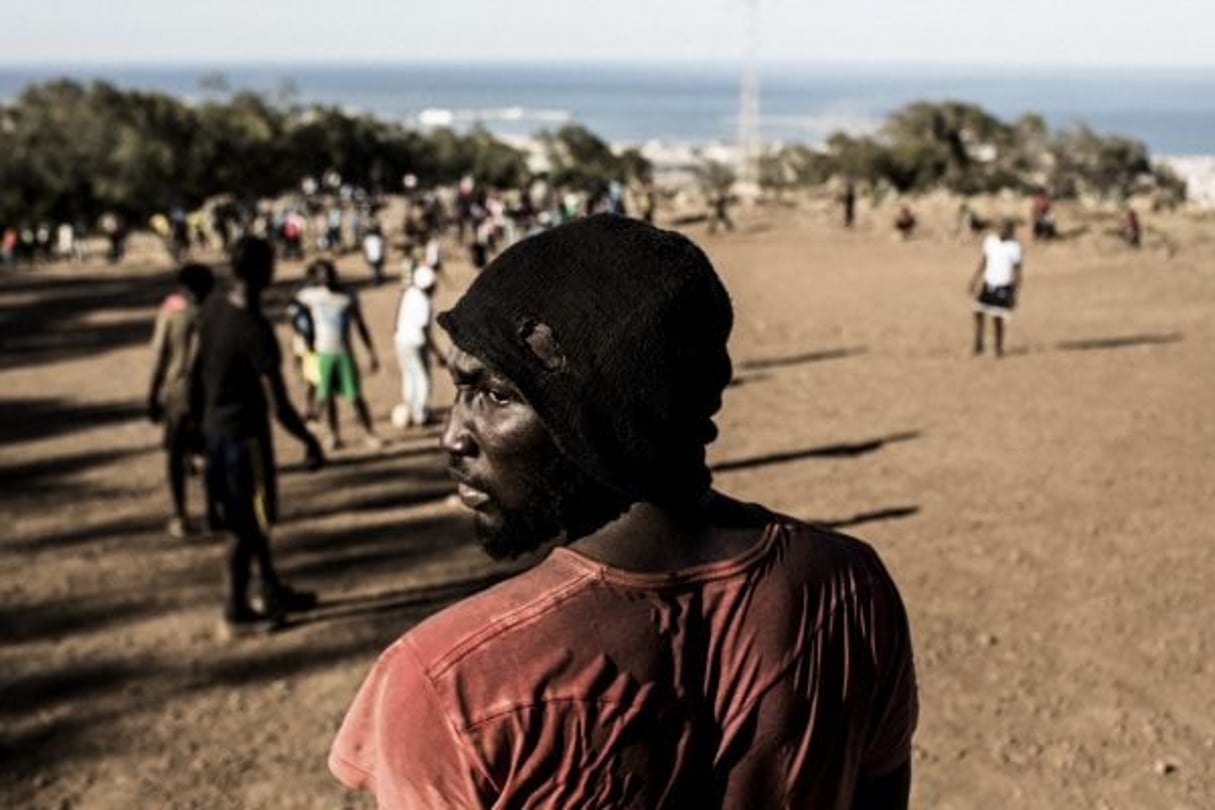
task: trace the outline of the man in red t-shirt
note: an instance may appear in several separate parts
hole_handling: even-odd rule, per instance
[[[872,548],[856,540],[730,499],[712,489],[704,454],[732,367],[725,347],[733,319],[729,298],[704,254],[685,238],[633,220],[603,214],[522,240],[497,258],[453,308],[438,318],[455,345],[448,365],[458,392],[442,439],[462,502],[473,511],[478,537],[489,554],[508,557],[549,547],[541,563],[422,622],[383,653],[353,702],[330,753],[330,768],[344,784],[373,791],[381,808],[769,808],[906,808],[917,703],[909,630],[899,594]]]

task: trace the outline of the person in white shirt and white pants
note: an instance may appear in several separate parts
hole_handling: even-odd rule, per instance
[[[422,265],[412,271],[408,284],[402,293],[398,304],[394,342],[402,376],[402,404],[394,409],[393,420],[400,428],[411,425],[424,426],[429,420],[428,402],[431,388],[429,358],[433,353],[441,364],[445,361],[435,351],[430,329],[432,314],[431,297],[438,276],[430,266]]]

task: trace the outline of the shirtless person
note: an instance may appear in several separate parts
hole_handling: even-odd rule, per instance
[[[276,469],[268,416],[272,413],[282,428],[306,446],[305,466],[314,470],[324,462],[321,448],[290,403],[281,371],[281,355],[272,327],[262,311],[261,299],[273,276],[273,248],[265,239],[244,236],[234,244],[231,261],[234,285],[226,294],[213,296],[202,312],[198,355],[194,367],[196,399],[202,401],[203,427],[207,445],[207,471],[209,491],[231,536],[226,552],[227,594],[223,615],[225,633],[232,636],[272,629],[282,622],[288,612],[308,609],[316,603],[315,594],[290,588],[279,576],[272,560],[269,533],[277,517]],[[262,610],[255,610],[248,594],[253,564],[257,564]]]

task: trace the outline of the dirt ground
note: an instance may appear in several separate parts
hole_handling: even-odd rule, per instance
[[[890,211],[864,212],[857,232],[842,233],[825,210],[766,209],[739,215],[739,231],[710,237],[699,224],[689,230],[714,259],[734,296],[736,383],[728,390],[712,455],[721,489],[805,518],[831,523],[875,543],[899,583],[911,613],[923,708],[914,757],[913,806],[920,808],[1215,808],[1215,419],[1215,252],[1212,220],[1151,222],[1145,250],[1131,253],[1094,232],[1060,244],[1027,246],[1027,280],[1004,359],[972,356],[967,280],[977,262],[977,241],[952,236],[944,214],[907,244],[889,237]],[[371,403],[391,444],[379,453],[362,449],[351,414],[343,413],[349,448],[316,475],[300,471],[300,446],[279,435],[283,521],[275,536],[278,560],[293,582],[320,592],[322,607],[274,635],[224,644],[215,637],[222,588],[219,538],[170,539],[159,433],[143,417],[151,318],[169,284],[165,260],[154,251],[123,266],[49,267],[0,273],[0,518],[5,564],[0,572],[0,807],[20,808],[364,808],[367,799],[344,792],[325,770],[326,750],[349,701],[379,650],[419,619],[504,574],[475,548],[468,518],[452,502],[435,431],[394,432],[386,417],[399,389],[389,341],[396,284],[362,293],[386,370],[366,380]],[[472,277],[469,265],[456,258],[443,275],[437,304],[449,304]],[[276,304],[302,273],[298,263],[282,266]],[[341,264],[352,279],[366,273],[353,255]]]

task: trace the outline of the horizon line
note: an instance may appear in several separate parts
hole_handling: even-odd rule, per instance
[[[54,69],[72,72],[102,68],[109,69],[173,68],[182,69],[302,68],[349,68],[545,66],[636,68],[737,69],[745,62],[740,57],[691,59],[652,57],[633,59],[621,57],[477,57],[456,59],[445,57],[417,58],[375,58],[353,56],[326,59],[310,58],[188,58],[98,58],[63,60],[52,59],[8,60],[0,56],[0,69]],[[1063,70],[1083,72],[1105,72],[1138,70],[1156,72],[1215,72],[1215,63],[1111,62],[1107,63],[1055,61],[1018,62],[923,59],[840,59],[760,58],[759,68],[810,68],[856,70],[874,69],[891,70],[1023,71],[1044,72]]]

